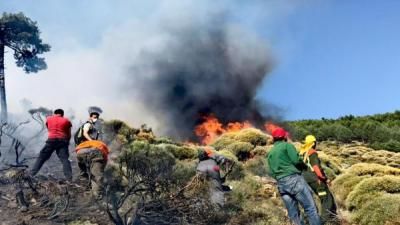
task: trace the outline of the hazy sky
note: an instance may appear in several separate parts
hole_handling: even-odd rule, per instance
[[[143,103],[136,103],[134,99],[126,99],[121,92],[116,91],[123,80],[117,75],[122,73],[127,62],[140,48],[134,45],[158,45],[157,32],[149,24],[160,23],[155,18],[164,18],[178,17],[186,18],[206,16],[211,11],[226,7],[230,22],[239,24],[264,40],[275,62],[275,66],[260,88],[258,98],[276,105],[284,110],[285,118],[290,119],[333,117],[349,114],[361,115],[393,111],[399,108],[400,92],[398,88],[400,80],[400,29],[398,25],[400,21],[400,1],[393,0],[377,1],[370,0],[336,1],[324,0],[284,1],[202,1],[201,5],[193,4],[201,1],[171,0],[160,1],[148,0],[144,1],[102,0],[0,0],[0,11],[9,12],[23,12],[32,19],[38,22],[44,41],[52,45],[52,51],[45,55],[50,69],[34,74],[25,74],[13,64],[11,54],[7,54],[6,69],[6,87],[11,111],[21,110],[20,99],[27,98],[36,106],[43,105],[53,108],[58,107],[60,103],[67,108],[85,111],[87,105],[102,105],[109,114],[105,117],[117,117],[139,123],[144,120],[155,121],[150,115],[141,115]],[[154,34],[146,40],[147,34]],[[85,95],[86,90],[92,94]]]

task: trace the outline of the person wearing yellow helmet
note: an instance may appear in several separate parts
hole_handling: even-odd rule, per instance
[[[321,162],[319,158],[316,150],[317,144],[317,140],[315,136],[311,135],[307,135],[305,138],[304,143],[300,150],[300,154],[303,160],[307,167],[302,173],[303,176],[313,191],[320,199],[322,208],[321,213],[321,219],[323,224],[328,222],[331,224],[336,222],[337,216],[337,207],[333,195],[330,191],[328,185],[329,181],[323,170],[321,166]]]

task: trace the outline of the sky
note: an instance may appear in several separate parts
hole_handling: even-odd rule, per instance
[[[25,74],[14,65],[11,54],[6,55],[6,88],[11,112],[21,110],[21,100],[26,97],[35,106],[44,105],[55,108],[60,101],[70,107],[71,112],[80,115],[75,106],[83,107],[88,102],[98,105],[106,105],[112,103],[113,113],[107,117],[130,119],[134,124],[144,120],[153,121],[157,119],[148,115],[141,115],[143,104],[137,103],[134,107],[126,108],[136,99],[125,99],[120,92],[113,91],[123,81],[118,76],[126,65],[126,61],[140,49],[131,47],[138,44],[151,45],[159,44],[156,31],[149,24],[159,23],[153,18],[166,13],[177,17],[192,13],[205,17],[209,11],[220,8],[227,8],[229,20],[238,24],[264,41],[274,61],[274,67],[260,86],[257,95],[258,99],[272,104],[280,108],[284,118],[288,120],[328,118],[336,118],[347,114],[362,115],[389,112],[399,109],[400,92],[398,88],[400,81],[400,29],[397,25],[400,21],[400,1],[392,0],[378,1],[368,0],[362,1],[354,0],[344,1],[322,0],[277,1],[273,0],[233,1],[202,1],[202,5],[196,5],[194,1],[178,0],[162,1],[150,0],[146,1],[102,0],[0,0],[0,12],[22,12],[33,20],[37,22],[42,32],[42,39],[53,47],[45,56],[50,69],[34,74]],[[82,90],[97,91],[102,94],[84,95]],[[138,27],[146,31],[142,34],[131,31]],[[111,78],[100,80],[98,74],[106,74]],[[144,34],[154,33],[154,37],[147,39]]]

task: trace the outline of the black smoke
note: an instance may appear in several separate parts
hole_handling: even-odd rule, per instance
[[[268,50],[264,41],[235,26],[228,24],[223,17],[215,17],[201,22],[185,21],[184,25],[165,26],[161,32],[168,37],[160,49],[143,49],[141,53],[141,63],[137,63],[131,67],[130,73],[132,82],[131,88],[151,112],[156,114],[158,119],[163,125],[160,129],[165,133],[180,139],[193,138],[193,128],[201,122],[203,115],[213,114],[219,118],[223,123],[248,120],[260,126],[269,116],[264,103],[257,102],[255,98],[257,91],[270,70],[272,65]]]

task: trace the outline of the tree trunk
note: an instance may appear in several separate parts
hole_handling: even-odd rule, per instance
[[[0,33],[0,90],[1,114],[0,118],[1,122],[6,122],[8,118],[7,117],[8,113],[7,112],[7,104],[6,100],[5,83],[4,64],[4,54],[5,46],[1,36],[2,36]]]

